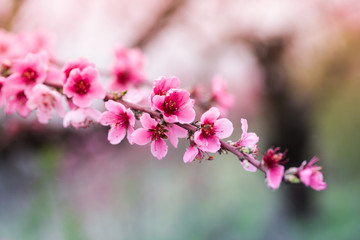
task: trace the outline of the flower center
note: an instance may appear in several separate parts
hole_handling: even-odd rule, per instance
[[[177,102],[174,101],[170,99],[165,99],[164,106],[164,108],[165,112],[170,113],[172,113],[178,111],[179,109]]]
[[[152,132],[152,141],[162,139],[166,139],[168,138],[166,134],[169,131],[163,127],[165,126],[163,126],[159,124],[157,124],[157,126],[155,128],[148,130]]]
[[[22,77],[23,79],[26,83],[28,85],[32,83],[35,83],[36,79],[38,76],[37,72],[30,68],[28,68],[22,73]]]
[[[27,98],[24,92],[25,91],[20,91],[22,92],[17,93],[16,98],[18,102],[22,105],[25,105],[27,101]]]
[[[85,79],[81,79],[77,81],[74,86],[75,90],[76,93],[80,95],[84,95],[88,93],[90,86],[89,82],[84,80]]]
[[[129,124],[129,119],[127,115],[128,114],[123,113],[122,114],[118,114],[117,117],[116,124],[115,124],[116,126],[125,125],[127,127]]]
[[[215,134],[214,129],[214,124],[212,123],[208,123],[206,124],[202,124],[201,127],[202,131],[201,134],[205,137],[213,136]]]
[[[42,104],[43,107],[48,109],[52,107],[54,107],[54,102],[56,101],[54,97],[52,95],[48,94],[42,94],[43,99]]]
[[[117,81],[122,84],[125,84],[129,82],[130,78],[130,73],[128,71],[125,71],[117,73]]]

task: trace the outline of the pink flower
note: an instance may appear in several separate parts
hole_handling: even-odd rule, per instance
[[[300,167],[299,172],[300,180],[305,184],[303,185],[309,186],[318,191],[325,190],[327,186],[325,182],[323,180],[323,175],[320,171],[321,167],[314,165],[318,160],[318,158],[314,156],[306,166],[306,162],[303,162],[302,166]]]
[[[15,54],[14,52],[14,48],[16,39],[14,35],[5,31],[2,29],[0,29],[0,63],[5,60],[12,60]]]
[[[67,113],[66,114],[64,118],[63,125],[64,127],[68,127],[70,125],[77,129],[80,128],[84,128],[89,127],[91,123],[96,122],[99,117],[101,114],[99,111],[91,108],[77,108],[79,109],[72,110]]]
[[[184,138],[188,136],[188,131],[185,129],[174,124],[168,124],[167,128],[168,130],[168,131],[167,135],[171,144],[176,148],[177,148],[178,144],[178,139],[180,138]]]
[[[259,137],[254,133],[250,132],[249,134],[247,131],[248,129],[247,120],[242,118],[241,120],[242,128],[242,132],[243,130],[241,137],[238,141],[233,144],[233,146],[241,148],[242,150],[251,154],[255,153],[256,155],[257,153],[257,142],[259,141]],[[247,162],[241,161],[243,168],[247,171],[252,172],[256,172],[257,168],[251,164]],[[258,160],[252,159],[256,162]]]
[[[283,158],[285,157],[285,153],[278,153],[279,149],[278,147],[273,149],[272,148],[268,149],[266,154],[262,157],[264,166],[267,168],[266,174],[267,184],[270,188],[275,189],[276,189],[280,186],[284,173],[284,166],[279,164],[283,164],[287,161]]]
[[[208,154],[203,151],[192,141],[190,141],[190,145],[185,152],[184,156],[183,157],[183,161],[186,163],[192,162],[194,159],[198,159],[199,161],[199,162],[206,157],[207,154],[208,160],[214,159],[213,158],[213,157],[208,155]]]
[[[170,89],[165,96],[155,95],[153,98],[153,105],[155,109],[161,111],[165,120],[170,123],[180,122],[181,123],[190,123],[194,121],[195,117],[195,111],[193,107],[193,102],[190,98],[190,93],[185,90],[181,89]]]
[[[23,85],[26,89],[30,89],[37,84],[45,82],[47,67],[48,57],[45,52],[42,52],[38,54],[33,54],[31,53],[27,54],[25,58],[23,59],[14,60],[12,67],[13,73],[7,79],[13,84]]]
[[[247,120],[242,118],[241,119],[242,129],[242,133],[241,138],[233,145],[236,147],[244,147],[248,148],[252,150],[255,150],[257,146],[257,142],[259,141],[259,137],[255,134],[257,133],[250,132],[250,133],[247,132],[248,128]]]
[[[50,65],[47,71],[47,75],[45,80],[45,84],[55,86],[62,86],[63,84],[62,77],[63,77],[62,73],[58,68],[51,66]]]
[[[170,89],[176,89],[178,88],[180,84],[180,80],[178,78],[174,77],[166,78],[167,77],[162,77],[159,79],[154,81],[153,86],[153,90],[150,97],[151,105],[151,106],[154,110],[153,101],[154,96],[158,95],[161,96],[165,96]]]
[[[115,50],[115,54],[116,60],[113,69],[113,73],[115,77],[110,87],[113,90],[118,90],[122,91],[126,90],[130,86],[137,86],[144,82],[145,80],[144,72],[143,71],[144,57],[142,53],[139,49],[127,49],[123,47],[119,47],[119,48]]]
[[[219,139],[227,138],[232,134],[233,130],[233,125],[228,119],[224,118],[218,119],[220,115],[219,111],[216,107],[212,107],[201,116],[201,129],[195,132],[194,136],[194,140],[201,150],[210,152],[214,153],[218,151],[221,147],[220,141]]]
[[[81,71],[85,69],[86,67],[90,67],[95,68],[95,65],[84,58],[80,58],[73,60],[66,63],[65,64],[62,69],[63,75],[63,83],[64,85],[67,81],[70,75],[70,72],[74,69],[78,69]]]
[[[101,124],[105,126],[109,126],[111,127],[108,134],[108,139],[111,144],[117,144],[121,142],[127,133],[128,140],[132,145],[131,135],[134,130],[133,128],[135,123],[135,118],[133,112],[129,109],[127,109],[120,103],[110,100],[105,103],[106,110],[109,110],[101,114],[97,121]]]
[[[23,32],[17,35],[19,42],[24,48],[24,52],[38,53],[42,51],[45,51],[51,54],[52,44],[52,40],[50,36],[46,32],[39,30],[38,31],[28,32]]]
[[[212,100],[216,103],[216,105],[220,108],[225,112],[230,109],[231,109],[234,104],[235,99],[234,95],[228,93],[226,84],[220,76],[214,76],[211,83]]]
[[[196,145],[195,144],[191,146],[186,150],[186,151],[183,157],[183,161],[186,163],[192,162],[195,158],[197,158],[201,159],[202,157],[198,155],[200,155],[200,151]]]
[[[25,92],[24,86],[18,84],[14,84],[7,79],[3,83],[2,92],[6,102],[5,112],[6,114],[10,114],[16,111],[19,115],[25,118],[26,117],[30,114],[31,110],[27,107],[27,104],[28,98]]]
[[[68,80],[64,86],[64,92],[68,97],[72,97],[74,104],[78,106],[83,108],[88,107],[92,104],[93,98],[105,99],[106,91],[101,84],[98,79],[98,73],[96,69],[92,67],[87,67],[81,71],[78,69],[73,69],[70,73]]]
[[[152,154],[160,160],[165,156],[166,156],[168,147],[164,140],[168,138],[173,145],[177,148],[178,138],[180,137],[184,137],[187,135],[187,131],[184,129],[182,129],[178,126],[174,125],[171,127],[167,127],[161,124],[156,120],[150,117],[149,113],[145,113],[141,116],[140,121],[143,127],[135,130],[132,135],[132,139],[136,144],[140,145],[144,145],[151,142],[151,150]]]
[[[5,79],[5,78],[0,76],[0,108],[3,104],[4,98],[2,91]]]
[[[37,115],[39,122],[44,124],[48,123],[49,119],[51,119],[52,111],[53,107],[57,113],[60,117],[64,117],[66,112],[62,104],[62,95],[58,92],[42,84],[37,84],[32,90],[27,93],[28,97],[27,105],[29,109],[33,110],[37,109]]]

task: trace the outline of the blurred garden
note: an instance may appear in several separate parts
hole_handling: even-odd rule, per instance
[[[122,0],[0,0],[0,58],[2,75],[7,63],[3,57],[14,38],[19,38],[29,46],[46,48],[54,65],[61,67],[68,62],[81,57],[95,64],[100,74],[100,81],[107,86],[111,84],[116,51],[120,47],[135,49],[143,54],[144,85],[150,86],[145,92],[149,94],[154,80],[162,76],[175,76],[181,80],[181,84],[200,105],[196,110],[200,114],[210,107],[203,99],[214,100],[223,115],[235,125],[231,140],[241,138],[242,118],[248,119],[249,132],[255,132],[260,139],[258,144],[260,157],[271,147],[280,147],[289,159],[285,168],[297,167],[314,156],[318,157],[327,186],[324,191],[317,191],[302,184],[281,183],[279,189],[274,190],[267,187],[265,176],[260,170],[255,173],[245,171],[235,155],[213,153],[211,158],[184,164],[183,155],[189,144],[181,138],[177,148],[169,147],[167,154],[161,161],[153,156],[149,146],[141,146],[124,141],[111,145],[108,140],[108,128],[97,124],[78,129],[54,114],[47,124],[41,124],[34,112],[25,118],[16,113],[7,114],[0,95],[0,240],[50,240],[189,239],[251,239],[255,240],[346,239],[360,239],[360,204],[356,197],[360,197],[360,177],[356,170],[360,163],[357,153],[360,134],[360,2],[356,0],[252,0],[211,0],[205,1],[171,0],[128,1]],[[132,99],[141,97],[144,93],[130,90],[125,95]],[[105,111],[104,103],[97,98],[93,104],[101,112]],[[225,85],[215,85],[214,77],[221,79]],[[216,100],[214,92],[220,92]],[[228,93],[221,92],[226,87]]]

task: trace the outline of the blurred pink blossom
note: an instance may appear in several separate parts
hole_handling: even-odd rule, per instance
[[[127,49],[124,47],[118,47],[115,51],[115,61],[114,66],[112,71],[114,76],[113,82],[111,83],[110,88],[113,90],[118,90],[123,91],[127,89],[131,86],[137,86],[145,81],[145,76],[143,70],[144,61],[144,57],[142,53],[139,49]]]
[[[14,60],[11,71],[14,72],[8,77],[8,81],[15,85],[21,85],[25,87],[25,89],[30,89],[36,84],[45,82],[47,67],[48,69],[48,56],[46,52],[40,52],[42,53],[34,54],[30,53],[23,59]]]
[[[99,117],[101,114],[98,110],[91,108],[80,108],[69,111],[66,114],[63,121],[63,125],[64,127],[68,127],[70,125],[77,129],[80,128],[84,128],[89,127],[91,123],[96,122]]]
[[[49,119],[51,119],[52,111],[53,107],[57,113],[60,117],[64,117],[66,112],[62,104],[62,95],[58,92],[42,84],[37,84],[32,90],[27,92],[28,98],[27,105],[29,109],[33,110],[37,109],[37,115],[39,122],[44,124],[48,123]]]
[[[95,68],[95,64],[92,63],[87,60],[88,59],[83,58],[79,58],[74,60],[66,62],[63,67],[62,69],[63,75],[63,83],[65,84],[67,81],[70,75],[70,72],[74,69],[79,69],[80,71],[84,70],[87,67],[91,67]]]
[[[319,159],[317,157],[313,157],[306,166],[306,162],[303,162],[303,163],[299,170],[299,174],[301,182],[303,182],[305,186],[309,186],[318,191],[325,190],[327,186],[325,182],[323,180],[323,175],[320,171],[321,167],[314,165]]]
[[[26,117],[30,114],[31,110],[28,108],[27,104],[28,98],[25,93],[25,89],[22,85],[10,83],[8,79],[7,79],[3,82],[2,93],[6,102],[5,113],[8,114],[14,113],[15,111],[21,116],[25,118]]]
[[[211,84],[211,94],[212,92],[211,100],[215,102],[215,106],[219,108],[223,115],[226,115],[227,111],[233,107],[235,99],[235,96],[229,93],[228,93],[226,84],[221,77],[217,75],[213,77]]]
[[[77,68],[72,70],[68,79],[64,86],[64,92],[67,97],[72,97],[73,103],[78,106],[83,108],[86,107],[90,107],[94,98],[104,99],[105,97],[106,91],[98,79],[98,73],[96,69],[90,66],[81,70]]]

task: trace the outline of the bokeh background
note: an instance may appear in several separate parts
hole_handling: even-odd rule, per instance
[[[126,141],[114,147],[106,141],[107,128],[96,126],[81,130],[63,129],[61,119],[54,119],[46,126],[37,123],[34,115],[25,121],[17,116],[0,114],[0,237],[9,240],[45,240],[192,239],[360,239],[360,205],[359,149],[360,135],[360,2],[356,0],[311,0],[300,1],[278,0],[209,0],[205,1],[171,0],[126,1],[122,0],[0,0],[0,26],[14,33],[41,31],[52,37],[55,57],[62,63],[80,56],[87,58],[106,71],[111,69],[115,46],[139,47],[146,56],[145,70],[149,80],[164,76],[178,76],[184,88],[206,83],[208,90],[212,76],[219,74],[227,81],[230,92],[236,96],[236,102],[228,117],[235,123],[234,141],[241,137],[240,117],[248,118],[250,129],[260,136],[260,152],[271,146],[280,146],[287,150],[291,161],[287,164],[296,166],[315,155],[320,158],[328,188],[321,193],[299,185],[282,184],[278,191],[267,189],[263,173],[246,173],[233,155],[215,155],[215,160],[185,164],[181,160],[186,144],[182,142],[178,149],[172,149],[164,160],[158,161],[150,154],[149,147],[130,146]],[[102,80],[106,83],[110,79],[105,76]]]

